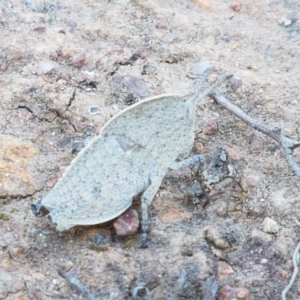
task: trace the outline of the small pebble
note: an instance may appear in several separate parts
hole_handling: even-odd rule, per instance
[[[57,63],[53,61],[43,61],[45,62],[41,62],[38,67],[37,72],[39,75],[43,75],[49,73],[50,71],[59,67]]]
[[[249,65],[251,66],[247,66],[247,69],[255,71],[258,71],[259,69],[259,67],[255,65]]]
[[[83,54],[81,54],[73,59],[72,64],[73,62],[73,65],[78,67],[83,66],[86,62],[86,56],[84,52]]]
[[[156,28],[161,29],[167,29],[168,27],[168,26],[165,20],[158,20],[156,24]]]
[[[0,64],[0,72],[5,72],[7,68],[5,64]]]
[[[128,76],[125,80],[124,84],[128,92],[134,96],[134,98],[139,97],[145,97],[149,92],[150,85],[142,79],[134,76]]]
[[[251,300],[252,298],[250,292],[247,288],[243,287],[232,287],[228,285],[226,285],[221,288],[218,294],[217,300],[234,300],[232,299],[239,300]]]
[[[171,54],[169,55],[165,58],[165,62],[171,64],[175,64],[179,62],[180,60],[180,59],[177,55]]]
[[[142,15],[141,11],[140,10],[136,10],[132,13],[133,17],[135,17],[137,19],[141,19]]]
[[[72,55],[72,51],[70,49],[66,48],[60,48],[60,49],[56,51],[58,57],[65,60],[70,58]]]
[[[19,60],[23,58],[24,56],[24,54],[22,50],[18,49],[14,51],[13,55],[16,60]]]
[[[198,153],[203,152],[204,148],[204,146],[202,142],[198,141],[196,141],[194,145],[194,149],[196,153]]]
[[[234,76],[233,76],[230,81],[230,88],[234,91],[236,91],[241,85],[242,87],[242,81],[240,77]]]
[[[229,244],[228,243],[220,234],[216,228],[209,228],[204,231],[205,236],[205,239],[209,242],[213,244],[216,248],[224,250],[225,249],[229,248]]]
[[[40,33],[42,33],[46,31],[46,27],[42,26],[38,26],[34,28],[33,27],[33,31]]]
[[[136,53],[137,57],[143,59],[145,59],[151,52],[151,51],[150,47],[146,46],[142,46],[144,47],[140,47]]]
[[[76,140],[72,143],[71,148],[71,152],[73,153],[77,153],[81,151],[85,146],[84,141],[80,140]]]
[[[266,217],[263,222],[264,229],[263,227],[264,232],[269,233],[277,233],[279,229],[279,227],[277,223],[277,222],[272,219],[268,217]]]
[[[71,142],[71,137],[67,136],[64,136],[64,137],[60,139],[56,142],[56,146],[61,149],[63,149],[67,147]]]
[[[192,214],[189,212],[173,207],[171,207],[160,217],[161,221],[166,222],[176,222],[183,219],[190,219],[192,218]]]
[[[89,114],[93,115],[98,114],[100,114],[100,108],[97,106],[90,106],[88,112],[89,110]]]
[[[246,185],[251,188],[256,186],[258,181],[257,178],[250,176],[248,176],[245,181]]]
[[[279,19],[278,20],[278,24],[285,27],[289,27],[292,23],[292,20],[288,19],[284,17],[283,17]]]
[[[94,243],[98,245],[103,245],[109,243],[111,240],[111,236],[108,232],[102,231],[100,232],[96,235],[92,236],[90,240]]]
[[[211,7],[211,5],[209,1],[207,0],[192,0],[192,2],[199,4],[202,9],[210,9]]]
[[[3,268],[7,268],[5,269],[11,268],[11,262],[8,258],[4,258],[1,262],[1,267]]]
[[[145,65],[143,68],[142,75],[150,75],[155,72],[156,68],[154,66],[150,65]]]
[[[118,236],[126,236],[134,234],[137,232],[139,225],[139,221],[138,214],[136,210],[130,208],[126,211],[114,221],[113,225],[115,229]]]
[[[102,58],[98,58],[95,63],[95,65],[96,69],[101,71],[103,68],[103,63],[101,59]]]
[[[77,24],[74,20],[70,19],[66,19],[65,22],[66,26],[69,28],[69,32],[72,33],[74,32],[77,26]]]
[[[220,260],[217,267],[217,271],[218,277],[222,277],[224,278],[228,277],[232,274],[234,274],[234,270],[233,269],[230,265],[225,262],[221,261]]]
[[[268,259],[264,258],[262,258],[260,262],[260,263],[264,265],[268,263],[270,261]]]
[[[221,37],[222,40],[226,42],[230,42],[231,41],[231,37],[229,33],[224,33]]]
[[[235,1],[231,3],[230,6],[231,9],[238,12],[239,10],[240,12],[241,7],[241,3],[239,1]]]
[[[59,78],[67,82],[71,79],[71,77],[69,73],[65,70],[64,70],[60,73]]]
[[[90,236],[88,246],[88,248],[94,251],[101,252],[107,251],[109,249],[112,239],[111,232],[108,230],[104,229],[100,229],[100,231],[95,234],[94,230],[90,230],[92,231],[88,232],[88,236]]]
[[[221,33],[220,29],[216,28],[213,28],[215,29],[211,29],[211,30],[207,32],[210,34],[215,37],[219,37],[221,34]]]
[[[199,75],[203,75],[206,70],[210,69],[210,65],[209,61],[202,61],[200,62],[195,64],[193,68],[194,73]]]
[[[218,130],[218,126],[217,122],[213,119],[209,119],[211,120],[208,120],[206,124],[204,125],[203,129],[203,133],[207,135],[211,135],[215,134]]]

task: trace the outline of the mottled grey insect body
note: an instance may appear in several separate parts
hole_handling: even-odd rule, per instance
[[[88,225],[102,223],[113,219],[121,214],[131,205],[133,197],[142,192],[141,200],[142,216],[142,246],[146,247],[146,238],[148,214],[147,208],[158,190],[168,168],[178,168],[184,165],[188,165],[202,159],[198,156],[176,163],[189,155],[194,141],[195,103],[199,96],[200,85],[196,85],[193,94],[183,97],[174,94],[157,96],[143,100],[120,112],[104,125],[99,135],[92,140],[78,155],[72,162],[54,188],[38,203],[33,204],[32,208],[35,214],[41,213],[43,208],[49,211],[49,217],[57,226],[57,230],[61,231],[66,230],[76,225]],[[214,86],[204,93],[212,92]],[[217,85],[228,78],[223,78]]]
[[[92,141],[87,148],[78,155],[67,169],[62,177],[54,187],[42,200],[41,205],[50,211],[49,216],[53,223],[57,224],[56,229],[60,231],[66,230],[76,225],[88,225],[106,222],[118,216],[128,208],[131,204],[132,198],[140,192],[147,188],[149,184],[149,176],[148,171],[155,171],[156,163],[148,151],[133,143],[124,136],[112,135],[109,136],[101,135]],[[139,166],[140,160],[143,160],[143,167]],[[138,154],[139,159],[135,158]]]

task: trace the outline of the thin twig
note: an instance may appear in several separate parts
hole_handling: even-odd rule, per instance
[[[96,300],[97,298],[91,293],[87,287],[82,284],[81,283],[74,275],[74,271],[72,268],[71,271],[67,272],[65,272],[60,270],[59,269],[58,274],[62,277],[69,283],[71,287],[75,288],[79,293],[87,299],[90,300]]]
[[[300,249],[300,242],[299,242],[294,252],[293,257],[293,261],[294,269],[293,274],[289,283],[284,290],[283,290],[281,295],[282,299],[282,300],[286,300],[286,295],[291,288],[294,283],[295,280],[298,273],[298,257]],[[299,221],[296,221],[296,223],[299,227],[300,225]]]
[[[275,128],[271,128],[264,124],[257,121],[246,114],[239,108],[228,101],[225,97],[214,92],[210,94],[210,97],[216,101],[220,105],[224,108],[232,113],[253,128],[267,135],[277,141],[282,147],[284,151],[286,159],[290,167],[295,174],[300,178],[300,167],[294,159],[293,154],[294,149],[300,146],[299,142],[291,139],[282,135],[281,134],[281,129],[276,127]]]
[[[289,283],[284,290],[283,290],[281,295],[282,299],[282,300],[286,300],[286,295],[291,288],[294,283],[295,280],[298,273],[298,267],[297,258],[299,253],[300,247],[300,242],[299,242],[294,252],[293,257],[293,261],[294,269],[293,274]]]

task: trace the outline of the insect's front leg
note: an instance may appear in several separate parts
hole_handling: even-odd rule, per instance
[[[171,166],[169,168],[173,170],[178,170],[184,168],[204,162],[204,156],[199,154],[200,155],[195,155],[178,162],[173,162]]]

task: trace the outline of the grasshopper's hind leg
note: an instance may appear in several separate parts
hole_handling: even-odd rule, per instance
[[[160,187],[162,181],[165,176],[165,173],[159,172],[159,174],[156,174],[150,178],[151,183],[147,189],[144,192],[141,197],[141,211],[142,215],[141,222],[141,231],[142,235],[141,240],[141,247],[146,249],[147,245],[148,220],[148,207],[151,203]],[[179,162],[174,162],[170,167],[171,169],[176,170],[192,165],[197,164],[204,161],[204,155],[195,155]]]
[[[164,177],[165,176],[155,176],[155,177],[151,179],[151,183],[149,187],[145,190],[141,197],[141,211],[142,215],[141,222],[141,231],[142,235],[141,238],[141,247],[143,248],[147,248],[147,242],[148,222],[148,207],[151,203],[160,187],[162,181]]]

